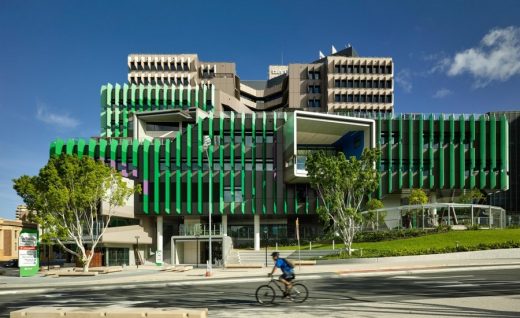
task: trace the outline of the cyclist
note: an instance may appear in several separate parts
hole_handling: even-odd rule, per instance
[[[291,281],[295,279],[294,269],[292,265],[285,259],[279,257],[279,252],[273,252],[271,255],[273,259],[274,263],[273,269],[268,275],[270,278],[274,273],[277,267],[281,269],[282,274],[279,279],[285,286],[284,298],[289,296],[292,285]]]

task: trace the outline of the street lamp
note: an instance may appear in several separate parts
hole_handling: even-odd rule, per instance
[[[266,268],[268,265],[268,232],[267,225],[264,230],[265,237],[266,241],[265,250],[265,260]]]
[[[137,269],[138,269],[140,261],[139,243],[139,240],[140,236],[136,235],[138,236],[135,236],[136,242],[137,256],[138,260],[137,258],[136,263]]]
[[[212,276],[212,229],[211,231],[212,223],[212,198],[210,194],[208,199],[209,203],[209,241],[209,261],[207,267],[206,276]],[[203,138],[203,148],[206,153],[206,156],[208,161],[209,183],[208,181],[209,187],[209,195],[212,191],[212,174],[211,172],[212,168],[210,162],[208,151],[209,147],[211,146],[212,142],[211,138],[206,134]]]

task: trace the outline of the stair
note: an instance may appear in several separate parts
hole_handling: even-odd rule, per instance
[[[266,255],[266,251],[264,250],[257,251],[251,250],[233,249],[228,256],[227,264],[260,264],[265,265]],[[267,250],[267,265],[272,266],[274,265],[271,254],[274,250]],[[280,257],[286,258],[295,251],[289,250],[285,251],[280,251]]]

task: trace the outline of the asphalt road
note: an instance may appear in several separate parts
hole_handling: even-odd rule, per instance
[[[42,295],[36,294],[0,295],[0,317],[8,317],[10,311],[31,306],[112,306],[135,307],[180,307],[209,308],[210,317],[277,317],[283,314],[286,317],[414,317],[520,317],[520,269],[498,269],[481,271],[462,270],[458,272],[433,273],[393,276],[351,277],[347,276],[301,281],[307,285],[310,295],[308,300],[302,304],[294,304],[287,300],[277,299],[275,305],[266,306],[257,304],[253,294],[260,283],[225,283],[216,285],[174,286],[163,288],[142,288],[103,290],[82,290],[58,292]]]

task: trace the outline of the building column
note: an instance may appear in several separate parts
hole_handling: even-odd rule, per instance
[[[255,214],[254,217],[254,249],[255,251],[259,251],[260,249],[260,216],[259,214]]]
[[[438,208],[431,208],[430,211],[431,223],[432,223],[431,225],[435,227],[438,226],[437,209]],[[437,203],[437,199],[436,192],[432,192],[431,191],[430,196],[431,203]]]
[[[228,220],[227,219],[228,216],[226,214],[222,214],[221,219],[222,233],[220,234],[225,235],[227,235]]]
[[[162,265],[163,263],[163,216],[157,216],[157,220],[156,224],[157,230],[157,239],[156,258],[156,264],[158,265]]]

